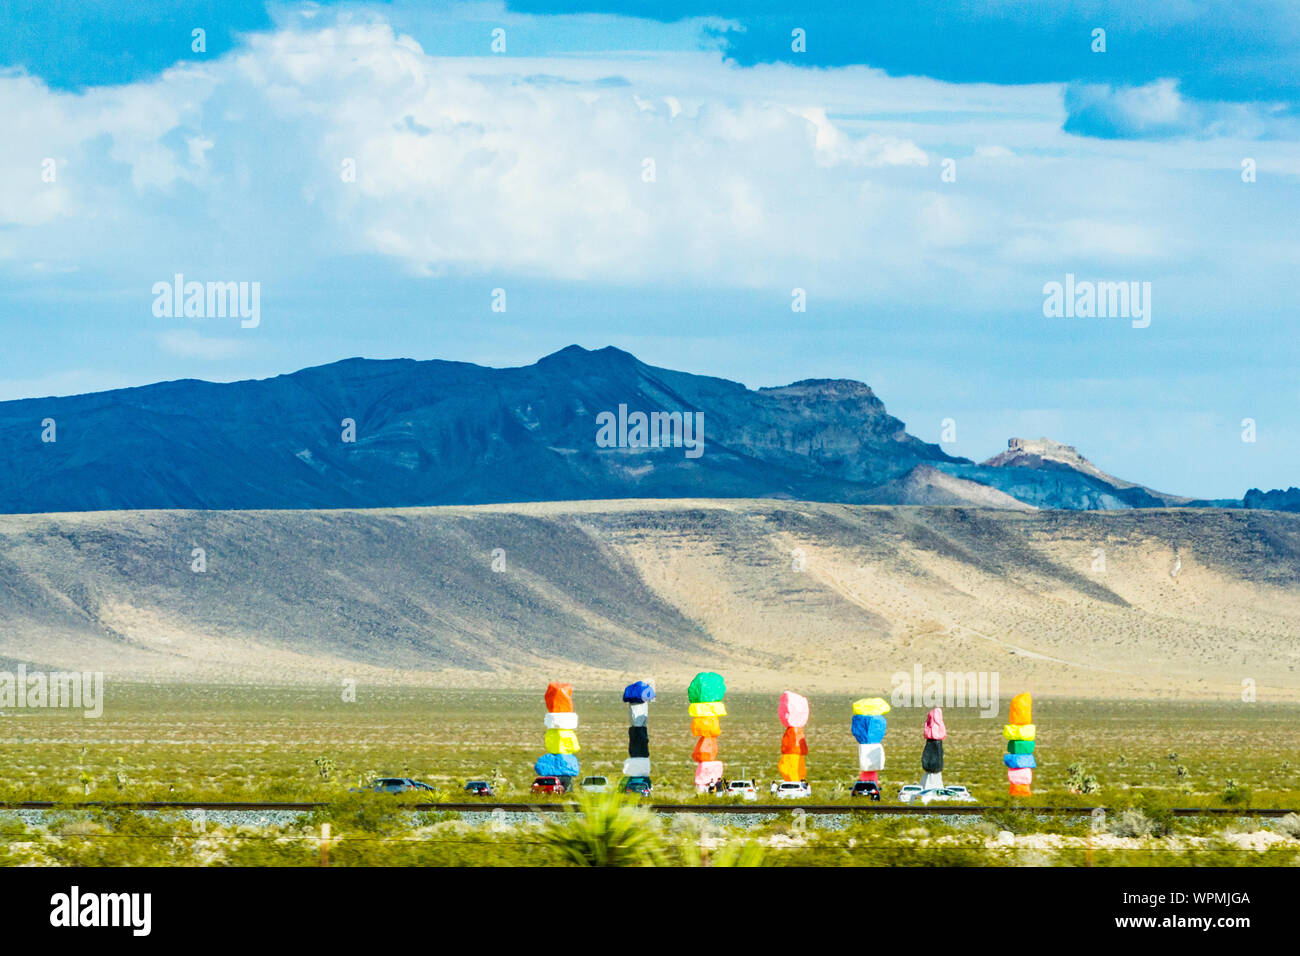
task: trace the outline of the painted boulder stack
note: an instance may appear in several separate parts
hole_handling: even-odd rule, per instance
[[[787,690],[780,696],[778,704],[778,717],[784,729],[778,761],[778,771],[783,781],[806,781],[806,758],[808,748],[805,730],[810,714],[809,702],[804,696]]]
[[[921,784],[922,790],[939,789],[943,787],[942,773],[944,756],[943,749],[943,741],[946,737],[946,729],[943,719],[942,709],[935,707],[927,715],[923,731],[925,740],[921,761],[923,773]]]
[[[1033,771],[1037,766],[1034,754],[1036,729],[1032,719],[1032,699],[1030,693],[1022,693],[1012,698],[1007,724],[1003,727],[1003,735],[1007,742],[1007,752],[1004,757],[1011,796],[1030,796]]]
[[[887,728],[885,716],[892,708],[882,697],[856,699],[852,706],[851,731],[858,745],[859,757],[859,781],[878,782],[878,775],[885,767],[885,756],[883,741]]]
[[[691,756],[696,763],[695,782],[698,791],[703,791],[722,781],[724,766],[719,757],[720,719],[727,714],[723,701],[726,691],[725,681],[719,674],[712,672],[701,672],[695,676],[688,687],[689,713],[691,720],[690,732],[697,740]]]
[[[652,684],[647,681],[637,681],[624,688],[623,699],[629,706],[629,732],[628,757],[623,764],[623,774],[627,777],[649,777],[651,772],[648,736],[648,704],[655,699],[655,692]]]
[[[573,778],[579,774],[580,766],[576,755],[580,749],[577,733],[578,717],[574,710],[572,685],[552,682],[548,686],[545,693],[545,702],[547,713],[544,719],[546,752],[534,765],[535,772],[540,776],[554,776],[562,778],[566,790],[571,788]]]

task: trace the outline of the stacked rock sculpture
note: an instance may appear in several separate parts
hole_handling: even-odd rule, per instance
[[[689,712],[691,719],[690,733],[698,739],[692,753],[692,759],[696,762],[695,783],[698,792],[703,792],[721,781],[724,773],[724,765],[719,759],[720,718],[727,714],[723,701],[726,691],[725,681],[719,674],[712,672],[701,672],[694,677],[688,688]]]
[[[927,714],[924,730],[925,743],[921,759],[923,774],[921,785],[923,790],[941,789],[943,785],[942,773],[944,760],[943,741],[946,736],[946,731],[941,708],[936,707]]]
[[[648,733],[648,704],[655,699],[655,692],[651,682],[641,680],[626,686],[622,699],[629,705],[629,728],[628,757],[623,764],[623,774],[627,777],[649,777],[651,772]]]
[[[546,715],[544,719],[546,752],[534,765],[535,772],[540,776],[558,776],[567,790],[571,789],[573,778],[579,774],[580,766],[576,755],[580,749],[577,733],[578,717],[574,709],[572,684],[551,682],[545,692]]]
[[[807,698],[787,690],[780,696],[778,704],[778,717],[784,729],[778,766],[778,771],[783,781],[806,781],[806,758],[808,746],[804,728],[809,720],[810,708]]]
[[[883,739],[887,730],[887,723],[884,716],[892,708],[882,697],[859,699],[852,704],[851,731],[858,744],[859,755],[860,781],[878,782],[878,775],[885,765]]]
[[[1003,735],[1007,742],[1007,752],[1004,757],[1011,796],[1030,796],[1033,771],[1037,766],[1034,754],[1036,729],[1032,719],[1032,699],[1030,693],[1022,693],[1012,698],[1008,721],[1003,730]]]

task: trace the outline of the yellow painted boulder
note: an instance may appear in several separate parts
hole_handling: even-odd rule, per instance
[[[784,781],[800,781],[806,779],[806,758],[797,754],[783,754],[778,760],[778,771]]]
[[[560,729],[550,729],[545,732],[545,748],[548,754],[573,754],[579,752],[580,746],[576,732],[572,730]]]
[[[875,697],[873,698],[864,698],[854,701],[852,707],[852,713],[856,715],[875,716],[882,716],[891,710],[889,703],[882,698]]]
[[[713,702],[693,703],[689,705],[688,712],[692,718],[699,717],[721,717],[726,716],[727,712],[724,704],[720,702]]]
[[[1002,732],[1005,739],[1009,741],[1014,740],[1020,740],[1031,741],[1035,739],[1036,731],[1035,725],[1031,723],[1029,724],[1005,724]]]

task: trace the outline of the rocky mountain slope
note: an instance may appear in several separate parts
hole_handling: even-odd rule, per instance
[[[456,362],[348,360],[266,380],[218,384],[186,380],[88,395],[0,402],[0,511],[11,513],[154,508],[337,508],[639,497],[774,497],[852,501],[922,462],[959,461],[908,434],[865,384],[822,379],[755,391],[733,382],[648,366],[614,347],[590,352],[574,345],[524,368],[494,369]],[[658,423],[659,447],[647,447],[653,436],[636,432],[636,415],[675,415]],[[54,420],[55,442],[41,441],[45,420]],[[602,434],[602,412],[615,421]]]
[[[873,503],[915,505],[944,505],[1018,510],[1035,510],[1034,506],[1022,502],[995,488],[949,474],[929,465],[918,465],[905,475],[880,486],[867,499]]]
[[[978,465],[967,462],[936,463],[935,467],[964,480],[997,489],[1021,502],[1040,508],[1079,510],[1118,510],[1122,509],[1189,506],[1206,507],[1238,506],[1240,502],[1198,500],[1157,491],[1113,476],[1103,471],[1071,447],[1046,438],[1033,439],[1011,438],[1005,451]]]
[[[1300,488],[1292,486],[1286,489],[1274,489],[1266,492],[1255,488],[1249,489],[1243,499],[1242,507],[1249,509],[1262,509],[1300,512]]]

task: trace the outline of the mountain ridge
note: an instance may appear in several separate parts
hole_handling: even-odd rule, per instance
[[[817,377],[754,389],[726,379],[653,366],[614,346],[591,350],[572,344],[529,365],[499,368],[446,360],[348,358],[266,378],[220,383],[183,379],[102,392],[0,402],[0,514],[100,510],[400,507],[625,498],[776,498],[851,503],[945,503],[992,507],[1098,510],[1180,506],[1241,506],[1241,502],[1203,501],[1158,492],[1104,473],[1071,447],[1046,439],[1011,439],[1008,450],[979,464],[912,436],[866,382]],[[701,454],[684,454],[678,417],[703,415]],[[639,414],[668,429],[667,444],[647,443],[634,418]],[[600,415],[620,416],[616,442],[600,442]],[[1255,503],[1290,500],[1256,494]],[[50,419],[54,441],[43,441]]]
[[[924,461],[963,461],[911,436],[865,384],[827,380],[754,391],[736,382],[651,366],[614,347],[591,351],[571,345],[528,366],[496,369],[460,362],[350,359],[263,379],[220,384],[188,379],[85,395],[0,403],[0,443],[12,453],[0,462],[0,510],[9,513],[158,508],[292,508],[383,507],[625,497],[780,497],[859,501],[873,488]],[[706,424],[704,461],[692,462],[674,448],[597,447],[596,416],[624,407],[636,412],[703,412]],[[34,441],[45,418],[55,421],[54,442]]]

